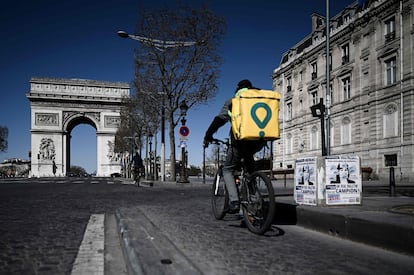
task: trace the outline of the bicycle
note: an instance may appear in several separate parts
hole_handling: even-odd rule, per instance
[[[133,171],[133,176],[134,182],[139,188],[140,184],[141,179],[143,179],[145,175],[144,168],[145,167],[135,167]]]
[[[242,162],[242,170],[234,175],[235,179],[242,212],[243,220],[249,230],[256,234],[262,235],[271,227],[276,209],[275,210],[276,205],[274,197],[274,190],[270,178],[263,173],[258,171],[255,171],[248,176],[246,170]],[[212,210],[214,217],[218,220],[222,220],[229,211],[229,196],[223,178],[223,166],[220,166],[214,178],[211,190],[211,196]],[[229,142],[224,141],[217,139],[215,139],[211,142],[218,145],[223,144],[229,147]]]

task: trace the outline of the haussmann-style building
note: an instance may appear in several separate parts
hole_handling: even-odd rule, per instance
[[[368,176],[374,179],[389,179],[390,167],[394,167],[396,181],[410,182],[414,180],[414,35],[414,0],[372,0],[370,1],[356,1],[329,19],[329,55],[327,59],[326,22],[325,17],[316,13],[311,16],[312,32],[291,48],[282,56],[280,65],[273,72],[273,89],[282,92],[280,117],[281,139],[274,142],[274,167],[283,169],[293,167],[296,159],[309,156],[322,156],[321,136],[322,128],[320,119],[312,115],[310,107],[319,104],[322,97],[324,105],[329,106],[328,128],[326,138],[329,147],[330,155],[356,155],[360,157],[361,165],[366,171],[373,170]],[[329,94],[327,99],[327,70],[329,70]]]

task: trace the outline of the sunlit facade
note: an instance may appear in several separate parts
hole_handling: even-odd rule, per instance
[[[414,181],[414,109],[414,0],[378,0],[376,1],[356,1],[341,12],[330,19],[330,56],[326,58],[326,25],[325,17],[318,14],[312,14],[312,33],[305,37],[282,56],[280,66],[273,71],[273,89],[282,92],[281,109],[281,139],[274,142],[274,168],[288,168],[294,166],[295,159],[306,156],[318,156],[322,155],[321,144],[321,126],[320,119],[311,115],[310,107],[318,103],[321,97],[330,107],[329,149],[331,155],[355,154],[361,157],[361,167],[371,167],[374,171],[369,175],[373,178],[388,179],[390,167],[394,167],[396,180],[401,181]],[[329,68],[331,97],[327,99],[326,90],[327,68]]]

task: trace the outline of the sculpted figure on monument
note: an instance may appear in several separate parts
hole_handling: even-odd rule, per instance
[[[40,159],[43,160],[54,160],[55,156],[55,148],[53,140],[50,138],[42,138],[39,151]]]

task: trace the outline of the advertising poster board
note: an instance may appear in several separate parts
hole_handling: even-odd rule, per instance
[[[316,174],[317,157],[310,157],[308,158],[302,158],[296,159],[294,179],[295,181],[294,196],[296,203],[300,204],[311,205],[317,205],[317,188],[316,190],[317,182]]]
[[[336,205],[361,204],[362,181],[360,167],[360,160],[358,156],[330,156],[325,158],[326,176],[326,184],[325,195],[327,205]]]

